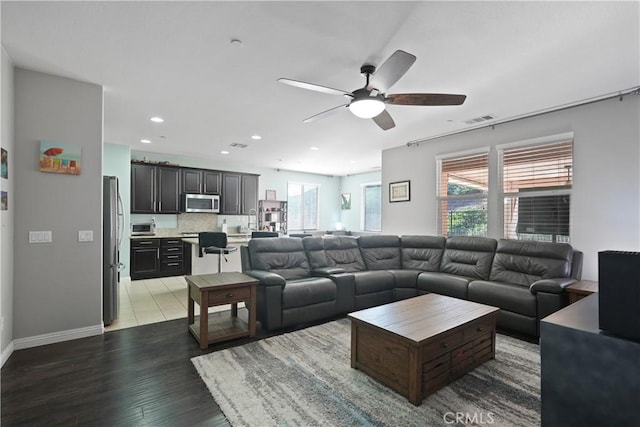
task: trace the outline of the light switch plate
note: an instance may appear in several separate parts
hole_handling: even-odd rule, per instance
[[[78,233],[78,241],[81,242],[89,242],[93,241],[93,231],[91,230],[79,230]]]
[[[29,231],[29,243],[48,243],[52,242],[52,232],[50,231]]]

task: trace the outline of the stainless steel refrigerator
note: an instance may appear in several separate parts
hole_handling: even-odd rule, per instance
[[[105,326],[110,325],[118,316],[119,278],[119,270],[122,265],[119,261],[119,249],[123,237],[124,219],[124,214],[123,207],[118,188],[118,179],[114,176],[104,176],[103,179],[103,321]]]

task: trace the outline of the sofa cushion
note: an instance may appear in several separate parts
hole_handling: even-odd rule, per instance
[[[367,270],[358,245],[358,238],[350,236],[336,236],[323,239],[324,248],[328,264],[330,266],[343,268],[345,272],[354,272]]]
[[[445,273],[435,272],[422,272],[417,279],[417,290],[431,293],[435,293],[461,299],[467,299],[467,290],[469,282],[474,279]]]
[[[353,273],[355,281],[355,295],[371,293],[390,290],[393,290],[395,286],[395,280],[393,275],[391,272],[382,270],[373,270],[371,271],[366,271]]]
[[[570,277],[572,261],[572,248],[569,244],[544,242],[511,240],[502,239],[498,243],[489,280],[529,286],[540,279],[563,278]]]
[[[367,235],[358,237],[358,242],[362,256],[368,270],[401,269],[400,242],[400,237],[393,235]]]
[[[442,236],[403,236],[401,238],[401,258],[402,268],[409,269],[414,269],[426,271],[438,271],[440,266],[446,242],[446,238]]]
[[[254,270],[263,270],[278,274],[286,280],[292,280],[310,277],[310,268],[302,242],[303,239],[295,238],[271,238],[267,239],[252,239],[248,242],[249,252],[251,259],[251,265]]]
[[[447,238],[442,261],[440,267],[441,272],[473,278],[487,280],[490,276],[491,267],[497,243],[495,239],[480,237],[455,236]]]
[[[324,247],[324,239],[321,237],[305,237],[302,241],[305,252],[306,252],[309,263],[312,270],[322,268],[329,266]]]
[[[282,305],[283,309],[298,307],[302,307],[324,302],[335,301],[337,293],[336,289],[336,285],[330,278],[309,278],[297,280],[289,281],[284,288],[282,294]]]
[[[497,307],[501,309],[532,317],[537,317],[537,298],[529,291],[528,287],[521,285],[490,281],[480,281],[476,280],[469,283],[468,288],[468,300],[477,302]]]

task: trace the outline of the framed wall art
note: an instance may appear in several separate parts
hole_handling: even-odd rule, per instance
[[[40,172],[56,173],[61,174],[81,175],[81,146],[72,144],[47,141],[41,141],[40,148]]]
[[[409,180],[405,181],[394,182],[389,184],[389,202],[401,202],[410,201],[410,181]]]
[[[351,193],[341,193],[341,209],[344,210],[350,210],[351,208]]]

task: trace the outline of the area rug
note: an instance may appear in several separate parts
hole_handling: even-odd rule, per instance
[[[347,318],[331,322],[193,358],[192,362],[214,398],[231,424],[235,426],[415,426],[467,425],[517,426],[529,427],[540,425],[540,359],[537,345],[499,334],[496,341],[496,359],[487,362],[424,400],[421,406],[416,407],[403,397],[350,366],[350,323]]]

